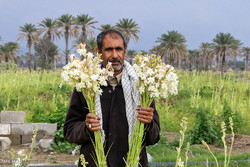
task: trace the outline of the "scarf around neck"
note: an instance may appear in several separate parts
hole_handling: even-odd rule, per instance
[[[124,61],[124,66],[121,81],[124,96],[125,100],[126,115],[129,128],[129,143],[130,141],[132,132],[136,124],[137,111],[136,108],[140,103],[138,87],[136,86],[135,81],[137,80],[137,76],[132,66],[126,61]],[[97,113],[96,114],[101,118],[100,122],[102,128],[103,122],[102,113],[101,109],[101,105],[100,96],[96,96],[95,103],[96,101],[96,109]],[[105,137],[105,134],[103,128],[101,130],[102,140],[104,144]]]

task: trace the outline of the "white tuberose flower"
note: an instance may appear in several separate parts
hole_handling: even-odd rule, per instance
[[[98,75],[92,75],[91,77],[92,81],[96,81],[98,79]]]
[[[17,154],[19,155],[17,156],[23,156],[24,152],[24,150],[19,150]]]
[[[147,71],[147,73],[150,77],[151,76],[155,73],[154,72],[150,67]]]

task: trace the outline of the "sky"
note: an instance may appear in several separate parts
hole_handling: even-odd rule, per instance
[[[37,24],[47,17],[53,18],[57,18],[63,14],[71,14],[74,16],[81,14],[88,14],[99,22],[94,26],[98,27],[103,24],[108,24],[115,25],[121,18],[131,18],[137,23],[140,28],[139,39],[138,44],[131,40],[127,49],[142,50],[149,51],[153,46],[157,45],[156,40],[164,33],[175,30],[184,35],[187,41],[187,49],[197,49],[201,42],[212,42],[212,40],[219,32],[230,33],[237,39],[244,43],[242,45],[250,47],[250,0],[125,0],[121,1],[117,0],[0,0],[0,35],[2,38],[1,44],[12,41],[17,41],[18,31],[19,27],[27,23]],[[65,49],[65,42],[63,37],[59,40],[54,42],[63,50]],[[27,50],[25,41],[22,42],[18,41],[21,45],[21,51],[26,52]],[[95,29],[95,37],[101,32]]]

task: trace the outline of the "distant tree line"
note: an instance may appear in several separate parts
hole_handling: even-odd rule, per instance
[[[250,47],[242,47],[242,43],[238,40],[233,37],[230,33],[218,33],[213,39],[211,43],[207,42],[202,42],[198,49],[192,50],[188,50],[186,47],[186,40],[184,36],[176,31],[168,31],[168,34],[162,34],[160,38],[155,42],[160,44],[155,46],[150,50],[150,52],[161,56],[164,61],[168,62],[172,65],[176,64],[177,68],[180,69],[186,70],[187,67],[191,72],[194,65],[197,71],[202,70],[212,70],[213,65],[216,61],[216,68],[218,72],[220,66],[222,75],[225,72],[226,60],[232,58],[234,63],[233,64],[233,68],[236,72],[236,63],[237,57],[245,57],[245,71],[249,70],[248,69],[248,60],[250,53]]]
[[[99,27],[94,26],[99,22],[87,14],[81,14],[73,17],[71,14],[64,14],[55,19],[50,18],[46,18],[36,25],[31,23],[27,23],[19,28],[18,40],[26,40],[29,52],[25,55],[20,54],[20,45],[16,42],[11,42],[0,44],[0,61],[17,63],[22,67],[28,67],[31,72],[32,67],[35,71],[39,67],[43,69],[52,69],[57,67],[58,63],[64,60],[67,65],[69,58],[69,38],[73,37],[75,39],[72,44],[73,48],[78,46],[81,42],[85,44],[88,51],[95,53],[96,51],[96,39],[93,37],[94,29],[97,29],[103,31],[110,29],[116,29],[124,33],[126,41],[129,43],[132,38],[136,43],[140,40],[138,34],[140,30],[137,23],[132,19],[124,18],[120,19],[113,27],[111,24],[104,24]],[[162,34],[156,41],[157,45],[152,47],[149,52],[152,54],[156,54],[162,57],[163,61],[176,67],[179,69],[192,71],[194,69],[198,71],[203,70],[210,70],[215,69],[218,71],[220,67],[222,75],[226,69],[226,62],[229,62],[230,58],[233,59],[233,69],[237,71],[237,57],[245,57],[245,64],[244,71],[248,70],[248,60],[250,52],[250,47],[242,47],[241,41],[235,38],[229,33],[218,33],[211,42],[202,42],[197,50],[187,50],[186,40],[185,36],[174,30]],[[66,48],[62,55],[59,54],[59,48],[53,43],[55,39],[60,39],[64,37]],[[133,58],[138,52],[134,50],[127,50],[127,59],[131,64]],[[143,53],[147,54],[148,52],[142,50]],[[34,53],[32,53],[32,48],[34,48]],[[1,35],[0,37],[0,42],[2,41]]]

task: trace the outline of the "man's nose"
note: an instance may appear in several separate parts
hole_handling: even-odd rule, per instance
[[[118,57],[118,53],[117,53],[116,49],[113,49],[112,52],[112,57],[117,58]]]

